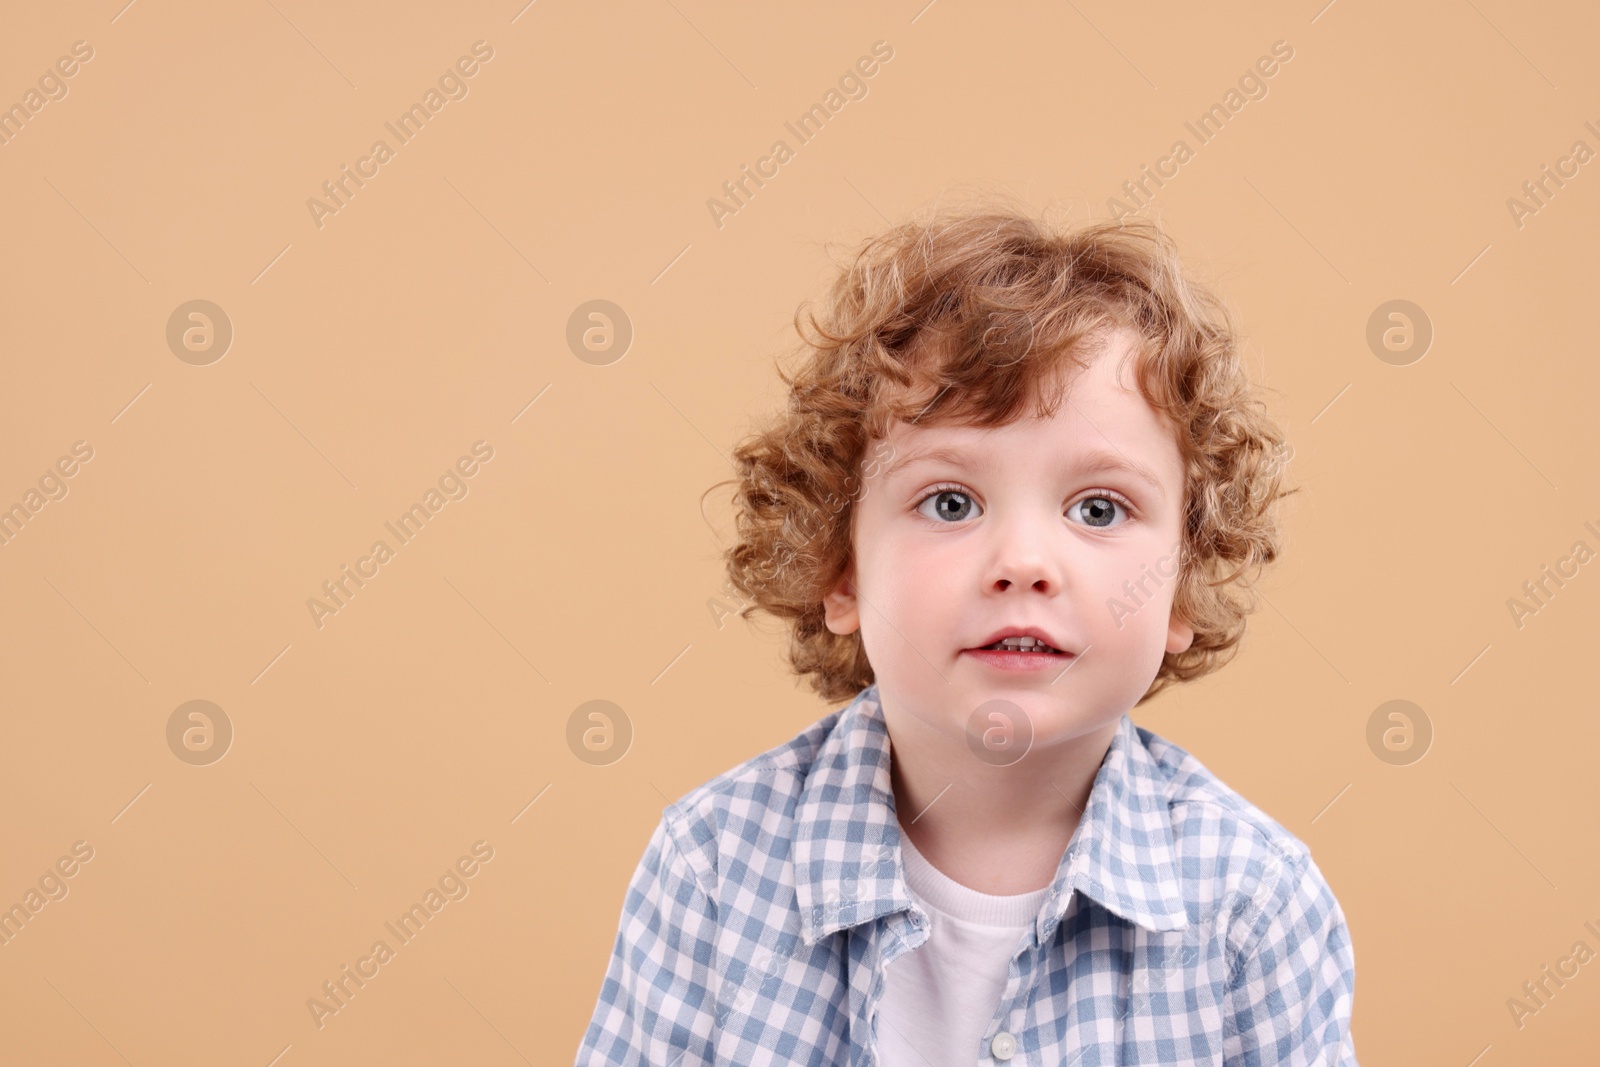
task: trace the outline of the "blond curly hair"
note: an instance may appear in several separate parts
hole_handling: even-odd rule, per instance
[[[1251,576],[1281,552],[1276,502],[1292,492],[1281,485],[1292,450],[1253,392],[1240,358],[1232,316],[1218,297],[1186,274],[1174,245],[1155,222],[1134,215],[1062,228],[1010,206],[987,203],[975,208],[935,210],[867,239],[840,270],[805,330],[798,308],[793,323],[803,342],[801,363],[793,374],[777,369],[788,390],[788,406],[745,438],[732,453],[738,477],[712,486],[734,485],[736,541],[722,553],[730,585],[745,601],[740,618],[760,611],[790,624],[789,663],[830,704],[849,700],[876,679],[858,631],[842,636],[826,628],[822,596],[837,584],[852,558],[852,504],[879,457],[866,455],[870,443],[883,439],[891,421],[994,427],[1054,406],[1046,383],[1096,349],[1112,329],[1131,328],[1140,340],[1134,355],[1138,388],[1148,403],[1175,427],[1185,468],[1184,523],[1173,609],[1196,633],[1185,652],[1167,653],[1141,704],[1171,683],[1203,677],[1232,659],[1255,606]]]

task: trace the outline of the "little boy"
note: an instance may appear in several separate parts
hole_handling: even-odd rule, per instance
[[[867,242],[833,285],[807,344],[784,414],[737,449],[737,541],[725,558],[732,584],[758,609],[791,622],[790,664],[828,702],[849,702],[783,744],[705,783],[665,809],[628,888],[614,948],[577,1065],[837,1064],[858,1067],[1269,1064],[1352,1067],[1353,950],[1343,912],[1305,845],[1176,745],[1133,723],[1128,712],[1167,686],[1214,672],[1237,650],[1252,603],[1246,573],[1276,559],[1285,440],[1250,392],[1226,306],[1186,276],[1171,241],[1152,223],[1132,217],[1061,232],[1018,211],[988,207],[897,227]]]

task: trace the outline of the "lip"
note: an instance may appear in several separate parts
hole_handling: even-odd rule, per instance
[[[1067,652],[1059,654],[1013,651],[994,651],[979,648],[964,650],[963,654],[971,656],[987,666],[1001,671],[1027,673],[1050,670],[1063,670],[1075,660],[1075,654]]]
[[[965,650],[971,652],[981,651],[987,646],[1009,637],[1031,637],[1061,651],[1064,655],[1052,659],[1066,659],[1074,654],[1065,642],[1042,628],[1012,626],[999,629],[972,648]],[[1040,656],[1040,653],[1012,653],[1016,655]]]

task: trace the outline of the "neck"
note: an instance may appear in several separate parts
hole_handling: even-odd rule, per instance
[[[1082,732],[1035,742],[1023,758],[1007,766],[993,766],[975,758],[963,733],[938,728],[912,715],[898,713],[883,701],[885,721],[891,740],[891,776],[899,828],[937,869],[964,886],[993,895],[1014,895],[1049,886],[1079,825],[1094,780],[1121,720],[1094,725]]]

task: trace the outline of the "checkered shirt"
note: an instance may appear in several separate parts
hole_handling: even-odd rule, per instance
[[[1108,1067],[1122,1064],[1356,1067],[1350,1023],[1354,982],[1352,945],[1342,910],[1304,843],[1224,784],[1185,750],[1134,724],[1125,713],[1094,781],[1085,811],[1032,926],[1019,940],[995,1014],[966,1061],[982,1067]],[[629,885],[599,999],[577,1054],[577,1067],[806,1064],[866,1067],[879,1062],[875,1048],[886,964],[927,940],[931,922],[907,891],[890,775],[890,747],[876,684],[789,741],[705,783],[664,809]]]

